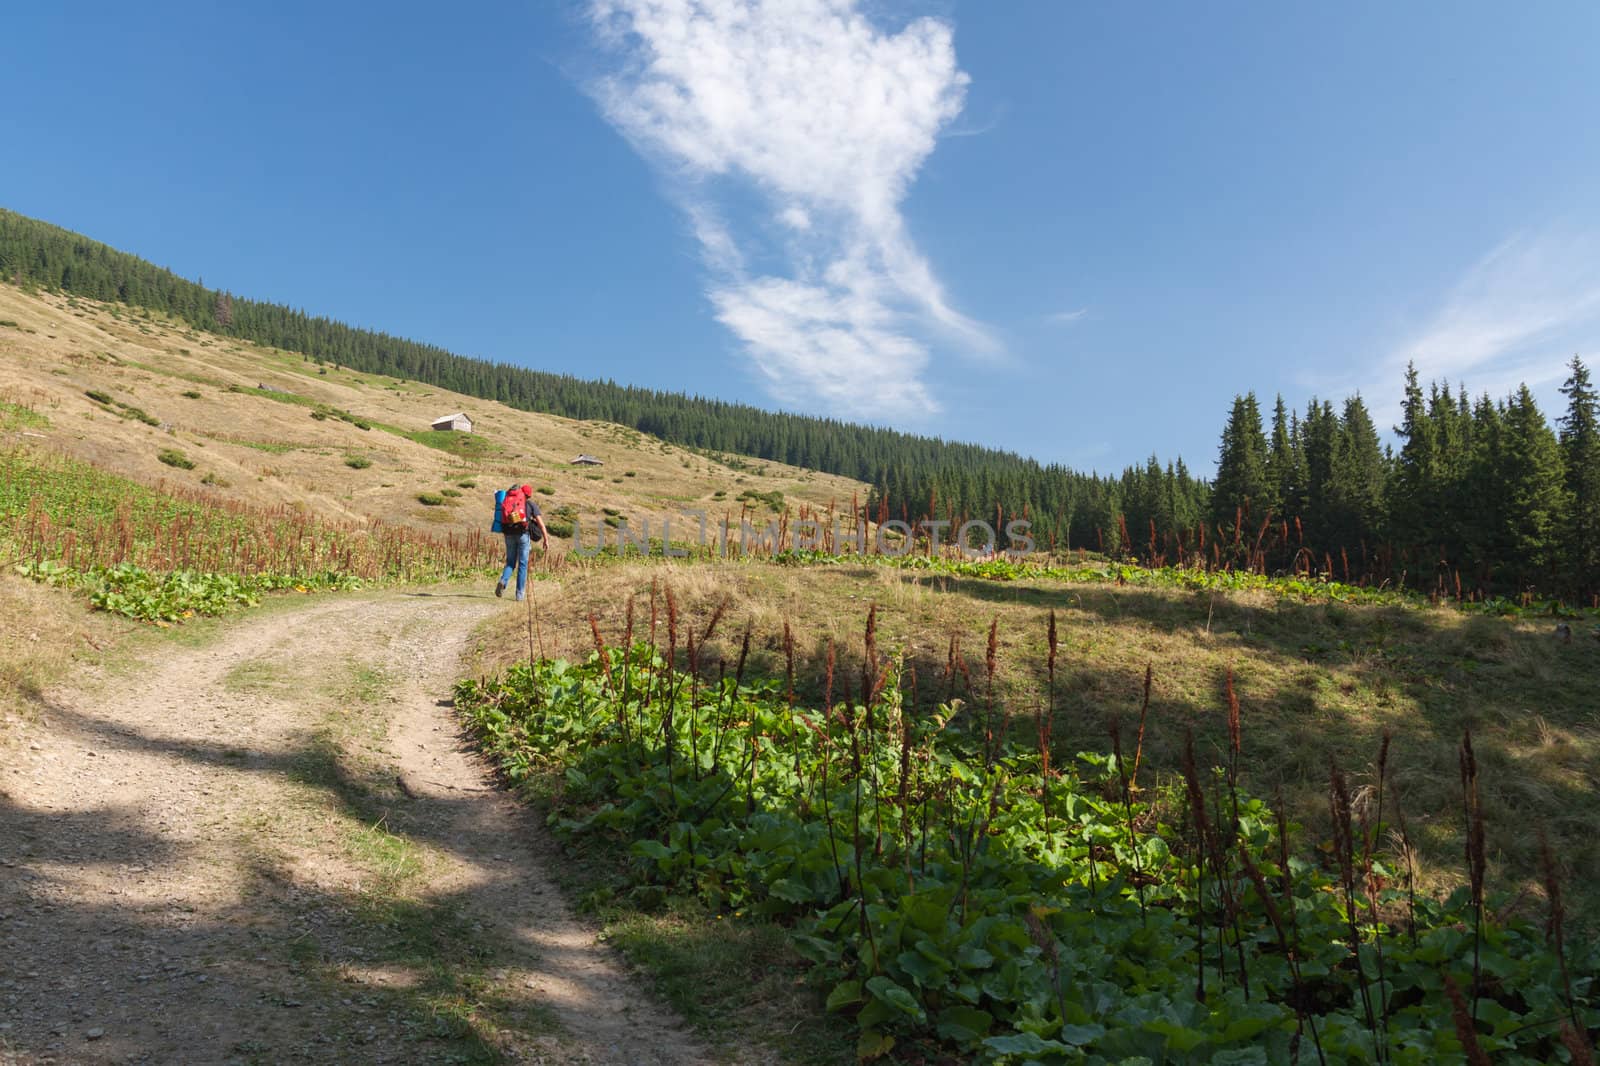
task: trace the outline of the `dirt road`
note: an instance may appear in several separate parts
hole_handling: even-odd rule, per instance
[[[502,605],[488,596],[448,592],[321,599],[237,619],[203,648],[169,647],[130,678],[109,682],[94,696],[63,689],[0,755],[0,1063],[456,1062],[685,1063],[712,1061],[575,920],[544,872],[557,858],[532,816],[492,787],[481,764],[465,752],[447,701],[471,628]]]

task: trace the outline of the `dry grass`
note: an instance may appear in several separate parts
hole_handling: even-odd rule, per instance
[[[0,749],[14,725],[29,718],[45,686],[72,675],[79,666],[97,662],[128,633],[128,625],[108,616],[90,612],[82,601],[16,575],[0,573]]]
[[[659,561],[561,569],[533,586],[542,645],[549,656],[585,656],[593,647],[587,618],[592,611],[608,644],[622,640],[629,596],[635,600],[635,638],[648,637],[651,582],[670,583],[687,624],[703,627],[719,602],[729,603],[717,635],[700,657],[714,675],[719,657],[734,660],[741,628],[753,625],[756,670],[782,674],[782,625],[787,619],[813,676],[829,639],[858,661],[867,606],[878,604],[878,646],[903,653],[916,667],[920,701],[945,697],[950,687],[942,675],[952,633],[975,675],[981,678],[988,625],[999,619],[998,691],[1026,734],[1044,693],[1048,616],[1055,610],[1060,634],[1055,733],[1058,751],[1104,748],[1107,718],[1117,714],[1130,729],[1139,714],[1146,664],[1155,671],[1142,773],[1174,774],[1185,727],[1194,727],[1202,758],[1222,763],[1227,741],[1225,674],[1232,667],[1242,712],[1242,784],[1268,798],[1282,790],[1291,815],[1318,833],[1324,827],[1329,759],[1338,759],[1357,790],[1372,783],[1372,765],[1385,729],[1396,734],[1389,762],[1429,890],[1443,890],[1462,882],[1457,749],[1463,728],[1471,726],[1479,756],[1493,889],[1540,891],[1533,825],[1545,825],[1560,855],[1586,925],[1600,918],[1600,852],[1588,845],[1600,832],[1592,790],[1600,777],[1600,647],[1554,639],[1549,624],[1464,615],[1450,609],[1357,608],[1279,603],[1268,597],[953,578],[872,566],[799,569],[765,564],[674,564]],[[483,635],[479,670],[487,673],[528,653],[527,615],[510,607]]]
[[[823,507],[866,489],[847,479],[756,461],[745,471],[652,439],[625,427],[522,412],[422,384],[316,365],[298,356],[189,330],[180,323],[127,307],[44,293],[32,295],[0,282],[0,318],[19,323],[0,332],[0,397],[48,417],[47,428],[0,430],[0,445],[17,438],[57,449],[147,484],[174,483],[270,506],[288,504],[334,519],[379,517],[440,530],[485,528],[493,488],[519,480],[556,490],[538,497],[545,510],[568,504],[589,518],[610,507],[631,518],[659,520],[696,507],[720,516],[744,489],[781,492],[791,501]],[[433,418],[463,409],[474,418],[477,456],[464,457],[385,431],[376,424],[424,432]],[[375,423],[368,431],[336,418],[315,419],[307,406],[272,400],[256,388],[263,384]],[[91,389],[149,413],[160,426],[124,418],[84,394]],[[418,494],[434,493],[471,479],[478,485],[437,508],[419,504]],[[167,448],[178,448],[197,464],[192,471],[175,470],[156,459]],[[607,460],[599,470],[566,465],[581,451]],[[349,466],[347,456],[371,461],[364,469]]]

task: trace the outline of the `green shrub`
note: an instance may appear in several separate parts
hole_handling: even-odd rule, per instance
[[[157,458],[161,463],[175,468],[188,470],[195,468],[195,463],[191,460],[180,450],[168,448],[159,452]]]
[[[344,459],[345,465],[353,469],[366,469],[372,465],[371,460],[365,457],[359,456],[349,456]]]
[[[231,482],[219,476],[214,472],[208,472],[201,480],[202,484],[223,488],[231,487]]]
[[[460,488],[467,489],[472,489],[476,488],[476,481],[471,479],[467,479],[456,482]]]
[[[432,493],[420,493],[417,497],[418,502],[426,506],[439,506],[445,503],[444,497]]]
[[[615,514],[605,516],[604,520],[605,524],[614,528],[618,526],[622,521],[621,517]]]
[[[316,420],[326,420],[328,416],[326,412],[314,409],[310,413],[311,417]]]
[[[632,478],[636,476],[636,472],[632,470],[624,471],[624,477]]]
[[[776,512],[781,512],[784,508],[785,501],[783,492],[776,490],[766,493],[762,493],[752,489],[747,489],[739,494],[736,499],[754,504],[763,503]]]
[[[198,391],[194,390],[186,390],[181,395],[186,398],[195,399],[202,398],[202,394]]]
[[[462,497],[462,494],[459,490],[451,488],[444,488],[440,490],[442,496],[446,497],[457,498]]]
[[[607,516],[619,516],[621,513],[620,509],[610,507],[606,507],[602,509]]]
[[[104,405],[111,405],[113,402],[111,395],[99,390],[86,390],[85,394],[88,398]]]
[[[547,518],[545,524],[547,530],[552,538],[568,538],[572,536],[574,526],[572,522],[553,518]]]
[[[554,496],[556,493],[553,488],[547,486],[543,486],[537,489],[538,493],[548,496]]]

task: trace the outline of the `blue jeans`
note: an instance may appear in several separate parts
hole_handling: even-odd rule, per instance
[[[519,534],[504,533],[505,550],[505,566],[499,583],[503,586],[509,585],[514,572],[516,577],[516,598],[519,602],[524,599],[529,563],[529,557],[532,543],[530,535],[526,532]]]

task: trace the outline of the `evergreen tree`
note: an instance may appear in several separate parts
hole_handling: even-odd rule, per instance
[[[1326,534],[1329,553],[1340,549],[1360,559],[1359,549],[1372,538],[1383,518],[1384,461],[1376,429],[1360,395],[1356,394],[1346,400],[1334,443],[1327,494],[1328,522]]]
[[[1568,400],[1567,411],[1560,424],[1560,442],[1565,476],[1564,559],[1566,574],[1572,590],[1587,603],[1600,589],[1600,429],[1597,425],[1597,398],[1585,365],[1576,354],[1569,365],[1571,373],[1561,389]]]
[[[1405,376],[1405,388],[1401,424],[1393,430],[1403,440],[1389,483],[1387,506],[1390,537],[1398,548],[1414,553],[1428,544],[1437,544],[1439,538],[1432,503],[1438,475],[1437,448],[1433,422],[1429,417],[1414,364],[1408,364]]]
[[[1505,557],[1509,549],[1506,535],[1505,494],[1499,482],[1503,465],[1503,411],[1485,393],[1474,407],[1472,415],[1472,452],[1462,490],[1471,495],[1477,502],[1464,528],[1463,555],[1459,563],[1464,582],[1478,591],[1486,591],[1490,586],[1497,562]]]
[[[1548,585],[1560,556],[1557,539],[1563,503],[1563,473],[1559,444],[1525,384],[1506,403],[1498,477],[1503,501],[1501,512],[1506,547],[1501,558],[1504,577],[1520,589]]]
[[[1218,472],[1212,490],[1212,523],[1233,534],[1236,522],[1243,520],[1244,528],[1238,531],[1240,538],[1248,538],[1254,531],[1254,525],[1265,520],[1272,507],[1272,492],[1268,477],[1266,463],[1268,448],[1255,395],[1236,396],[1219,448]]]
[[[1330,532],[1333,521],[1330,497],[1333,474],[1333,459],[1338,433],[1338,424],[1330,403],[1313,397],[1308,404],[1305,417],[1301,423],[1301,448],[1306,468],[1306,505],[1303,521],[1314,544],[1324,549],[1331,546]]]
[[[1291,430],[1289,417],[1281,394],[1276,397],[1271,436],[1267,459],[1267,474],[1272,493],[1272,509],[1280,515],[1299,516],[1304,509],[1303,462],[1298,444]]]

